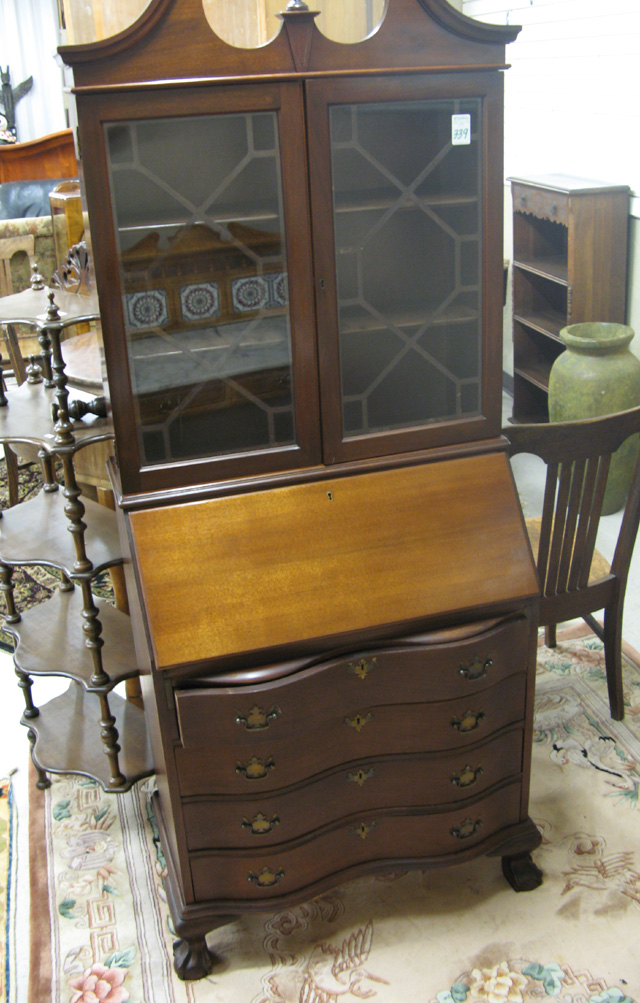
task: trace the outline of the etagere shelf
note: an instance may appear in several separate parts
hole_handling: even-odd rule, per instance
[[[152,771],[143,710],[112,690],[121,683],[138,675],[129,616],[93,594],[92,582],[104,572],[123,564],[115,512],[81,494],[73,462],[79,451],[113,438],[111,420],[90,413],[103,408],[85,399],[79,407],[89,415],[79,420],[69,416],[79,405],[70,403],[60,337],[66,326],[97,317],[79,296],[62,318],[52,292],[31,289],[21,297],[17,317],[11,313],[20,294],[0,304],[1,320],[31,324],[38,330],[42,353],[42,365],[32,362],[26,382],[3,392],[0,402],[0,443],[18,450],[35,447],[43,466],[44,484],[37,496],[3,511],[0,526],[0,585],[6,604],[5,630],[15,639],[14,665],[26,701],[22,722],[27,727],[39,787],[49,786],[48,773],[76,772],[92,777],[107,791],[121,791]],[[17,610],[12,583],[15,568],[43,565],[59,573],[60,583],[49,600],[24,611]],[[38,708],[32,698],[33,678],[54,676],[70,679],[69,689]],[[62,465],[62,486],[55,479],[55,463]]]

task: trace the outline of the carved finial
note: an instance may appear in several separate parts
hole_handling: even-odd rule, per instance
[[[38,384],[43,381],[42,368],[38,363],[35,355],[29,355],[29,364],[26,368],[26,381],[30,384]]]
[[[30,285],[32,289],[37,290],[42,290],[45,286],[44,280],[42,276],[39,272],[37,263],[34,262],[32,265],[32,274],[30,278]]]
[[[46,323],[59,323],[61,318],[58,307],[55,301],[55,294],[51,289],[48,294],[48,298],[49,304],[46,313]]]
[[[312,11],[304,0],[289,0],[285,10],[275,15],[286,24],[287,35],[295,68],[299,72],[304,72],[309,66],[315,18],[319,16],[320,11]]]

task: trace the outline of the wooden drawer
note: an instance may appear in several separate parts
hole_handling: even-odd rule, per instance
[[[292,733],[282,735],[275,727],[270,733],[268,741],[256,742],[253,736],[242,737],[240,743],[213,745],[216,695],[209,692],[200,692],[199,713],[213,720],[206,738],[199,733],[199,741],[174,749],[181,796],[200,794],[235,794],[243,796],[286,787],[333,768],[372,756],[387,756],[395,753],[416,754],[465,748],[507,726],[523,721],[527,675],[521,673],[507,678],[495,686],[467,697],[421,704],[400,703],[404,694],[397,692],[394,703],[380,704],[366,702],[341,708],[339,693],[333,692],[334,704],[320,712],[297,700],[299,727]]]
[[[188,850],[202,849],[251,847],[255,850],[292,840],[357,812],[411,807],[444,805],[484,794],[490,787],[521,773],[523,731],[516,727],[489,741],[449,755],[404,756],[360,760],[350,767],[334,770],[307,785],[245,799],[208,798],[183,802],[183,810]]]
[[[377,813],[353,815],[348,821],[313,838],[285,844],[263,853],[247,851],[223,852],[197,851],[190,854],[191,870],[196,901],[225,900],[270,899],[308,888],[313,895],[313,885],[332,875],[338,880],[346,880],[353,868],[393,861],[395,867],[401,867],[403,860],[453,857],[458,853],[480,844],[497,831],[520,820],[520,782],[502,788],[470,806],[433,814],[417,811],[410,813]]]
[[[550,189],[534,188],[524,184],[513,182],[512,189],[514,211],[527,213],[542,219],[546,219],[566,225],[568,221],[569,207],[568,194]]]
[[[186,748],[209,744],[213,730],[219,743],[238,743],[244,735],[255,742],[268,744],[274,733],[280,736],[307,736],[310,714],[315,722],[335,715],[336,707],[356,709],[364,704],[401,703],[423,703],[472,695],[525,668],[527,655],[529,622],[520,617],[461,641],[436,644],[416,644],[386,648],[329,661],[267,683],[250,686],[219,687],[212,680],[209,685],[176,690],[176,706],[182,742]]]

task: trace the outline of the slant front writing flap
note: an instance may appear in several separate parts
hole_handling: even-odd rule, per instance
[[[370,628],[536,596],[537,583],[515,490],[505,454],[497,453],[297,485],[265,491],[132,512],[129,516],[144,605],[148,616],[156,666],[160,668]]]

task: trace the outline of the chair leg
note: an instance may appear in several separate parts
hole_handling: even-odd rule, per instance
[[[545,627],[545,643],[546,647],[551,648],[555,648],[557,643],[556,638],[556,623],[550,624]]]
[[[622,622],[623,602],[620,598],[604,610],[604,629],[603,636],[607,682],[611,717],[615,720],[622,720],[624,716],[624,701],[623,696],[621,651],[622,643]]]

